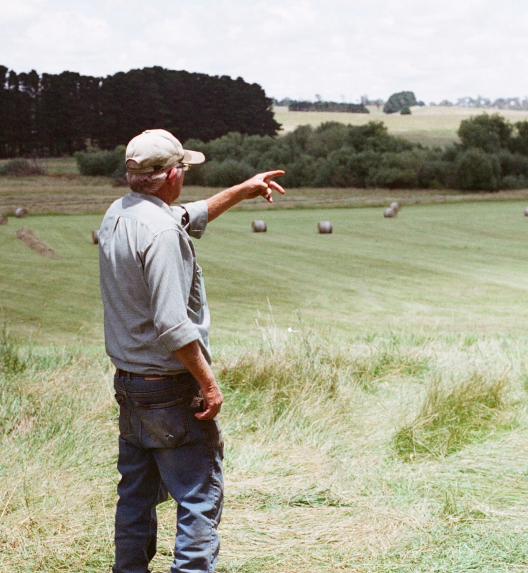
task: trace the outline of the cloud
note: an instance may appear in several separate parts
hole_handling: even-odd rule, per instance
[[[40,12],[44,5],[44,0],[5,0],[0,3],[0,21],[4,27],[9,27],[19,22],[26,22]]]
[[[25,26],[22,34],[12,34],[8,46],[4,46],[4,56],[8,58],[8,63],[13,67],[12,61],[23,63],[18,71],[26,70],[31,68],[52,73],[59,73],[67,69],[78,71],[79,63],[95,62],[100,66],[111,52],[112,44],[112,29],[108,22],[100,18],[87,16],[79,11],[58,11],[56,12],[35,12],[29,23]]]
[[[0,7],[0,44],[5,64],[20,71],[34,68],[40,71],[60,72],[66,69],[98,75],[152,65],[237,77],[261,84],[269,94],[279,97],[312,98],[319,92],[325,99],[354,100],[366,92],[372,97],[386,97],[395,91],[410,89],[426,101],[480,94],[490,96],[523,95],[528,65],[524,56],[528,47],[528,6],[518,0],[501,3],[497,0],[445,0],[438,2],[423,0],[329,0],[324,3],[313,0],[256,0],[250,3],[242,0],[204,0],[182,11],[180,3],[152,0],[146,5],[138,0],[93,0],[84,4],[53,0],[21,0],[16,3],[9,1]]]

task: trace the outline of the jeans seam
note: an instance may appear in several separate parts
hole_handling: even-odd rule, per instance
[[[148,535],[147,540],[147,544],[145,547],[145,552],[147,552],[147,547],[152,537],[152,525],[154,521],[154,519],[152,515],[152,511],[153,507],[155,508],[157,504],[157,500],[159,499],[162,481],[161,477],[160,475],[157,491],[156,498],[154,499],[154,503],[151,505],[149,513],[150,515]],[[156,542],[157,540],[157,533],[156,535]]]
[[[213,488],[214,501],[213,506],[213,515],[215,515],[217,510],[218,497],[217,492],[218,489],[214,473],[214,456],[215,454],[213,444],[213,438],[209,429],[205,429],[209,439],[210,461],[210,471],[211,481]],[[214,534],[215,526],[217,527],[218,525],[212,517],[211,522],[211,529],[209,547],[209,558],[208,573],[212,573],[213,553]]]

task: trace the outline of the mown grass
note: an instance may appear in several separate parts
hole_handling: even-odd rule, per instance
[[[413,334],[359,336],[345,340],[303,329],[284,335],[273,327],[263,329],[261,342],[251,344],[240,354],[227,353],[214,365],[226,399],[222,420],[226,441],[226,506],[221,527],[223,547],[217,571],[224,573],[331,571],[523,571],[528,565],[528,536],[525,513],[528,490],[525,361],[528,337],[478,335],[469,346],[464,335],[424,336]],[[115,501],[117,414],[111,391],[111,371],[101,353],[21,345],[4,336],[0,356],[0,374],[2,387],[0,477],[0,571],[109,572],[112,559],[112,520]],[[496,425],[493,432],[468,434],[466,413],[475,403],[464,382],[450,411],[459,416],[443,416],[445,401],[428,399],[433,384],[441,397],[451,395],[454,371],[473,381],[486,372],[488,386],[496,381],[500,413],[516,423]],[[454,448],[403,460],[394,452],[394,440],[406,428],[404,418],[417,419],[423,414],[423,403],[428,403],[428,416],[436,416],[435,433],[456,428],[466,436]],[[174,502],[160,505],[160,544],[153,570],[167,570],[174,532]]]
[[[404,207],[397,219],[384,219],[380,208],[353,209],[281,210],[267,212],[268,233],[251,233],[251,221],[263,215],[250,212],[233,212],[212,223],[202,239],[196,242],[199,262],[203,266],[208,297],[213,317],[213,343],[235,343],[259,336],[254,320],[271,305],[278,328],[297,328],[298,314],[308,324],[348,335],[411,328],[420,333],[423,329],[470,334],[477,332],[524,333],[528,319],[526,300],[527,271],[525,261],[527,228],[523,202],[498,202]],[[100,226],[101,215],[83,216],[43,216],[11,220],[7,226],[0,226],[0,317],[17,331],[38,341],[65,344],[72,342],[102,344],[102,312],[98,282],[98,249],[91,241],[91,232]],[[24,225],[58,254],[53,260],[41,257],[15,237],[18,229]],[[330,220],[335,228],[332,235],[317,235],[316,225],[319,220]]]

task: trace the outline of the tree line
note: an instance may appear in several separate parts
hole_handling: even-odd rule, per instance
[[[328,187],[458,189],[471,191],[528,188],[528,121],[511,123],[498,114],[491,115],[483,114],[461,122],[458,132],[460,143],[451,144],[445,148],[428,148],[391,135],[383,122],[372,121],[360,127],[334,122],[327,122],[318,127],[300,126],[293,131],[275,138],[267,136],[245,136],[236,132],[208,142],[190,140],[186,144],[189,148],[203,151],[209,161],[186,174],[186,183],[213,186],[229,186],[256,173],[273,169],[283,169],[287,172],[280,182],[289,187]]]
[[[184,143],[185,147],[202,151],[207,159],[206,163],[195,167],[186,174],[186,183],[216,187],[228,187],[259,172],[283,168],[287,174],[280,180],[288,187],[357,187],[442,189],[447,188],[472,191],[528,188],[528,121],[511,123],[498,114],[491,115],[483,114],[461,122],[458,132],[460,143],[451,144],[445,148],[428,148],[391,135],[383,122],[372,121],[360,127],[334,122],[324,123],[318,127],[299,126],[292,132],[276,137],[253,135],[249,136],[234,132],[208,142],[192,139]],[[76,154],[81,173],[88,175],[106,175],[118,178],[125,175],[124,146],[120,146],[111,152],[84,152]]]
[[[275,136],[280,128],[273,115],[272,101],[258,84],[249,84],[242,79],[172,70],[156,67],[120,72],[103,78],[88,76],[66,71],[60,74],[18,73],[0,65],[0,157],[72,154],[93,145],[101,149],[112,149],[121,144],[125,144],[134,136],[148,128],[163,128],[175,133],[181,141],[194,137],[206,142],[233,131],[248,135]]]
[[[358,104],[348,103],[341,103],[330,101],[318,101],[314,102],[306,101],[296,101],[292,100],[288,105],[288,111],[306,111],[331,112],[354,113],[369,113],[369,111],[363,103]]]

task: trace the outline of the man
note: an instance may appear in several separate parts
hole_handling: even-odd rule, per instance
[[[106,349],[117,369],[115,377],[116,399],[120,407],[118,469],[122,476],[118,488],[119,499],[116,512],[115,535],[116,552],[113,573],[149,573],[149,564],[156,551],[156,504],[167,499],[167,490],[178,503],[175,556],[170,573],[214,572],[219,546],[217,527],[221,516],[223,496],[222,462],[223,444],[216,416],[220,410],[223,398],[210,367],[211,357],[208,339],[209,315],[201,272],[190,236],[200,238],[208,223],[242,200],[262,196],[271,203],[273,189],[284,194],[283,188],[271,179],[285,172],[275,171],[259,174],[206,200],[172,208],[171,204],[180,196],[185,170],[206,160],[203,153],[185,150],[175,136],[164,130],[147,130],[131,140],[126,149],[127,178],[132,192],[112,205],[105,215],[99,234],[101,291],[103,300]]]

